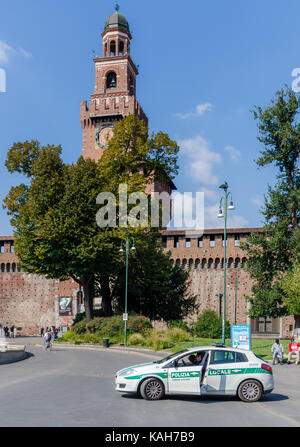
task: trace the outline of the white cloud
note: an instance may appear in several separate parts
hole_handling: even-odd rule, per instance
[[[32,58],[32,54],[29,52],[25,50],[21,47],[19,49],[20,54],[26,58]]]
[[[178,142],[182,153],[185,158],[185,169],[186,173],[192,180],[203,183],[205,185],[215,186],[218,182],[218,177],[212,173],[215,164],[220,164],[222,159],[220,154],[212,151],[210,148],[209,144],[202,136],[198,136],[190,139],[185,139]]]
[[[3,64],[8,64],[10,59],[11,55],[16,54],[18,54],[26,58],[31,58],[32,54],[21,47],[17,50],[5,42],[1,40],[0,41],[0,63]]]
[[[241,152],[233,146],[228,145],[228,146],[225,147],[225,149],[229,154],[231,160],[235,163],[237,163],[239,161],[241,154]]]
[[[224,219],[217,217],[219,209],[219,201],[213,204],[205,207],[205,229],[212,228],[224,228]],[[228,217],[227,224],[228,228],[240,228],[248,226],[248,220],[242,216],[234,214],[234,211],[228,211]]]
[[[12,52],[14,52],[14,49],[4,41],[0,41],[0,63],[3,64],[7,64],[9,60],[9,57]]]
[[[250,199],[252,203],[258,207],[259,208],[261,208],[264,204],[263,198],[261,196],[257,196],[255,197]]]
[[[218,195],[216,190],[209,189],[205,187],[202,187],[201,189],[204,193],[205,201],[216,201],[218,199]]]
[[[205,112],[210,111],[212,111],[212,104],[208,102],[206,102],[196,106],[196,108],[195,112],[183,113],[177,113],[176,116],[182,120],[190,118],[201,117],[203,116]]]

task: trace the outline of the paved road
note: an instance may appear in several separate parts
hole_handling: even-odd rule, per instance
[[[105,427],[187,427],[241,426],[246,427],[300,426],[300,366],[292,365],[279,365],[274,368],[276,389],[257,403],[249,404],[243,403],[233,398],[221,398],[205,399],[190,397],[172,397],[156,402],[145,401],[130,395],[122,395],[114,391],[114,372],[122,368],[156,358],[152,354],[124,352],[109,350],[104,351],[94,350],[58,348],[51,352],[46,352],[41,348],[32,346],[37,340],[27,341],[27,349],[33,356],[22,362],[0,366],[0,426],[57,426],[72,427],[77,426],[90,427],[94,426]]]

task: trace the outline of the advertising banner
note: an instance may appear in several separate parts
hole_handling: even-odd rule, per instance
[[[250,329],[250,325],[232,325],[231,328],[231,341],[232,347],[242,349],[251,350],[251,342]]]
[[[72,297],[60,297],[59,300],[59,315],[62,316],[72,316]]]

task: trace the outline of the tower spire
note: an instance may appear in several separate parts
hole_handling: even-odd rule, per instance
[[[116,2],[115,7],[116,12],[118,12],[120,9],[120,7],[118,3],[117,4]]]

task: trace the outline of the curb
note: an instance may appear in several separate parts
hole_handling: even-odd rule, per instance
[[[73,349],[79,349],[83,350],[83,349],[99,351],[108,352],[118,352],[127,353],[146,354],[157,357],[163,355],[164,357],[173,353],[166,351],[153,351],[149,349],[145,349],[131,348],[119,346],[112,346],[108,348],[104,348],[104,347],[91,344],[83,344],[77,345],[69,343],[55,343],[51,346],[56,349],[62,348]],[[44,345],[40,344],[35,344],[30,346],[44,348]]]

